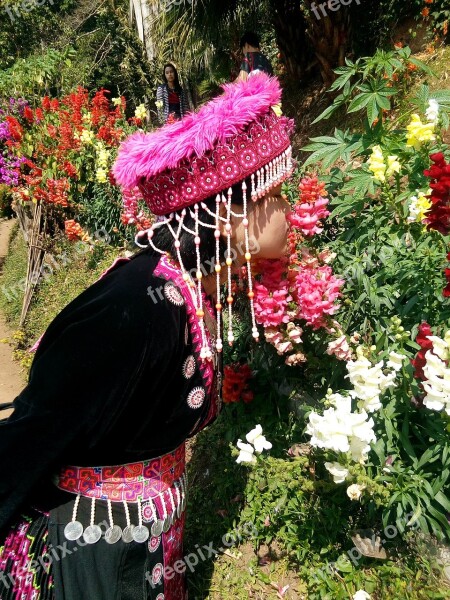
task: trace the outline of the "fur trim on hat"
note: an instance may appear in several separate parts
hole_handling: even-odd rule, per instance
[[[204,105],[198,112],[189,114],[182,120],[150,133],[137,132],[128,137],[121,145],[113,170],[117,182],[125,189],[132,189],[141,178],[152,177],[166,170],[175,168],[182,160],[200,156],[241,132],[254,121],[268,113],[271,107],[281,101],[281,89],[277,79],[262,73],[243,81],[223,85],[224,93]]]

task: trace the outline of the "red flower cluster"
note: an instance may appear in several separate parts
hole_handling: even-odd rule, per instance
[[[242,399],[244,403],[248,403],[252,401],[254,397],[253,392],[248,388],[249,380],[253,374],[248,364],[243,364],[235,363],[224,367],[224,375],[222,395],[224,403],[234,403],[238,402]]]
[[[425,353],[433,348],[433,344],[431,340],[429,340],[427,336],[432,336],[433,333],[429,324],[425,322],[420,324],[418,333],[416,339],[416,343],[418,343],[421,348],[418,352],[415,358],[411,360],[411,364],[413,365],[415,369],[414,376],[422,381],[426,379],[424,374],[423,369],[426,364]]]
[[[77,240],[82,238],[84,234],[83,230],[79,223],[74,220],[66,220],[64,224],[65,226],[65,232],[68,239],[72,241]]]
[[[450,164],[446,162],[445,158],[442,152],[430,155],[430,158],[433,163],[429,169],[424,171],[425,175],[433,180],[430,184],[432,191],[430,198],[432,203],[431,207],[426,214],[426,218],[427,228],[436,230],[440,232],[444,235],[450,234]]]

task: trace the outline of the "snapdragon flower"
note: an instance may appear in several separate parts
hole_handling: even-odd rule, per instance
[[[246,436],[247,441],[254,446],[256,453],[261,453],[264,449],[268,450],[272,448],[272,444],[268,441],[262,433],[262,427],[258,424],[254,429],[249,432]]]
[[[325,462],[325,467],[330,473],[333,477],[334,483],[338,484],[344,482],[349,472],[350,471],[338,462]]]
[[[419,191],[416,196],[412,196],[410,199],[409,210],[409,215],[407,219],[408,222],[423,222],[429,209],[431,208],[432,204],[430,200],[427,196],[431,193],[430,189],[426,194],[422,191]]]
[[[425,113],[427,120],[428,121],[434,123],[432,124],[436,124],[439,119],[439,109],[440,111],[439,103],[434,99],[430,99],[428,105],[428,107]]]
[[[364,463],[370,449],[370,442],[377,441],[373,430],[374,422],[372,418],[368,419],[368,414],[364,411],[353,413],[351,409],[351,397],[345,397],[340,394],[333,394],[328,396],[328,400],[335,406],[327,409],[320,415],[314,411],[310,412],[306,433],[311,436],[311,445],[317,447],[345,453],[351,452],[353,460]]]
[[[367,487],[363,485],[353,484],[347,488],[347,493],[348,497],[352,500],[359,500],[365,487]]]
[[[237,443],[240,453],[236,461],[238,463],[256,463],[256,458],[254,454],[255,450],[259,454],[263,452],[263,450],[268,450],[272,448],[272,444],[266,439],[262,432],[262,428],[259,423],[256,427],[246,434],[246,439],[248,443],[244,443],[239,439]]]
[[[359,399],[358,407],[369,412],[373,412],[380,409],[382,405],[380,399],[380,395],[388,389],[395,387],[395,371],[385,375],[382,370],[385,362],[381,361],[373,367],[371,362],[361,354],[361,350],[358,347],[357,351],[358,359],[347,363],[348,374],[345,378],[349,378],[355,390],[350,392],[351,396]]]
[[[424,123],[423,124],[418,114],[412,114],[411,121],[407,128],[408,135],[406,145],[413,147],[417,150],[419,150],[422,144],[428,142],[435,141],[434,129],[435,123]]]
[[[256,458],[254,455],[254,448],[249,444],[244,443],[239,438],[237,445],[240,450],[240,454],[236,460],[237,463],[256,463]]]
[[[449,356],[449,344],[446,339],[442,339],[436,336],[427,336],[434,346],[425,353],[425,365],[423,369],[424,380],[423,387],[426,393],[423,401],[425,406],[431,410],[441,411],[444,410],[450,416],[450,369],[447,364]]]
[[[135,112],[135,117],[138,119],[143,120],[146,118],[147,114],[146,109],[144,104],[140,104],[140,105],[136,107]]]

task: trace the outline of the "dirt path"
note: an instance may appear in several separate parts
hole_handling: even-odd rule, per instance
[[[12,401],[24,386],[24,378],[17,363],[13,362],[11,349],[9,345],[5,343],[0,343],[0,404]],[[3,260],[7,253],[10,233],[14,225],[14,220],[6,220],[2,219],[0,222],[0,273],[2,268]],[[0,313],[0,339],[9,338],[13,333],[6,323],[3,314]],[[7,416],[7,413],[4,411],[0,413],[0,418]]]

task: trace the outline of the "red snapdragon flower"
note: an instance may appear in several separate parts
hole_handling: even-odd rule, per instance
[[[420,346],[421,348],[418,352],[415,358],[411,360],[411,364],[415,367],[414,377],[423,381],[426,379],[423,369],[426,364],[425,355],[427,351],[432,349],[433,345],[432,341],[428,339],[428,335],[432,337],[433,333],[429,324],[424,322],[419,325],[418,335],[417,333],[416,341]]]
[[[427,229],[433,229],[438,231],[445,235],[450,234],[450,164],[447,163],[442,152],[429,155],[433,164],[428,169],[424,171],[425,176],[429,177],[432,181],[430,185],[432,192],[429,197],[432,203],[431,208],[426,212],[426,216]]]
[[[224,367],[224,376],[222,394],[224,403],[234,403],[238,402],[242,399],[244,403],[248,403],[252,401],[254,397],[253,393],[249,388],[249,381],[253,375],[252,371],[248,364],[243,364],[235,363]]]

